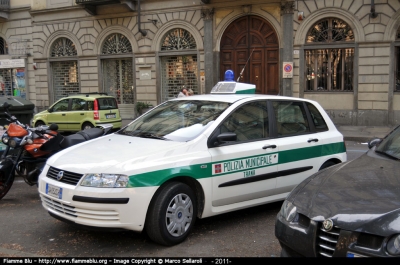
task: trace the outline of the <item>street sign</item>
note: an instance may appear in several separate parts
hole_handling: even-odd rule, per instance
[[[293,78],[293,62],[283,62],[283,78]]]

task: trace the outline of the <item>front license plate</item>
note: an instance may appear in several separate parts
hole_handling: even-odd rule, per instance
[[[116,118],[116,114],[106,114],[106,118],[108,119],[112,118]]]
[[[61,187],[59,187],[46,183],[46,194],[47,194],[53,197],[60,199],[62,199],[62,191],[63,191]]]

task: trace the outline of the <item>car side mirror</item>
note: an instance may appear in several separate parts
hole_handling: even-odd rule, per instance
[[[6,110],[7,109],[10,107],[10,103],[9,105],[6,101],[5,103],[4,101],[3,106]]]
[[[217,137],[217,142],[214,143],[215,146],[218,146],[227,142],[232,142],[237,140],[237,136],[236,133],[230,132],[226,132],[219,134]]]
[[[47,110],[49,113],[53,112],[53,110],[54,109],[50,108]]]
[[[368,142],[368,148],[370,149],[375,146],[379,144],[382,140],[381,138],[375,138],[371,140]]]

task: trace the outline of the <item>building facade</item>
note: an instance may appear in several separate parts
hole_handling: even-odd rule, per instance
[[[135,104],[139,101],[155,105],[177,96],[182,86],[192,89],[196,95],[208,93],[219,80],[223,80],[225,71],[230,68],[235,74],[235,80],[256,84],[257,93],[301,97],[318,101],[337,124],[348,125],[394,125],[400,122],[400,33],[400,4],[398,0],[369,1],[365,0],[300,0],[296,1],[276,0],[186,0],[182,1],[174,0],[0,0],[0,89],[3,94],[26,97],[36,105],[38,110],[44,109],[62,97],[74,93],[106,92],[117,98],[123,118],[135,118]]]

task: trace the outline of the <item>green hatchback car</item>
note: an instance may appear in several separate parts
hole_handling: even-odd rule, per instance
[[[57,124],[60,131],[78,131],[104,124],[113,124],[113,129],[117,129],[121,128],[122,122],[117,102],[115,98],[104,93],[78,93],[61,99],[56,102],[46,110],[36,114],[32,121],[32,126],[36,127],[42,125],[49,125],[53,123]]]

